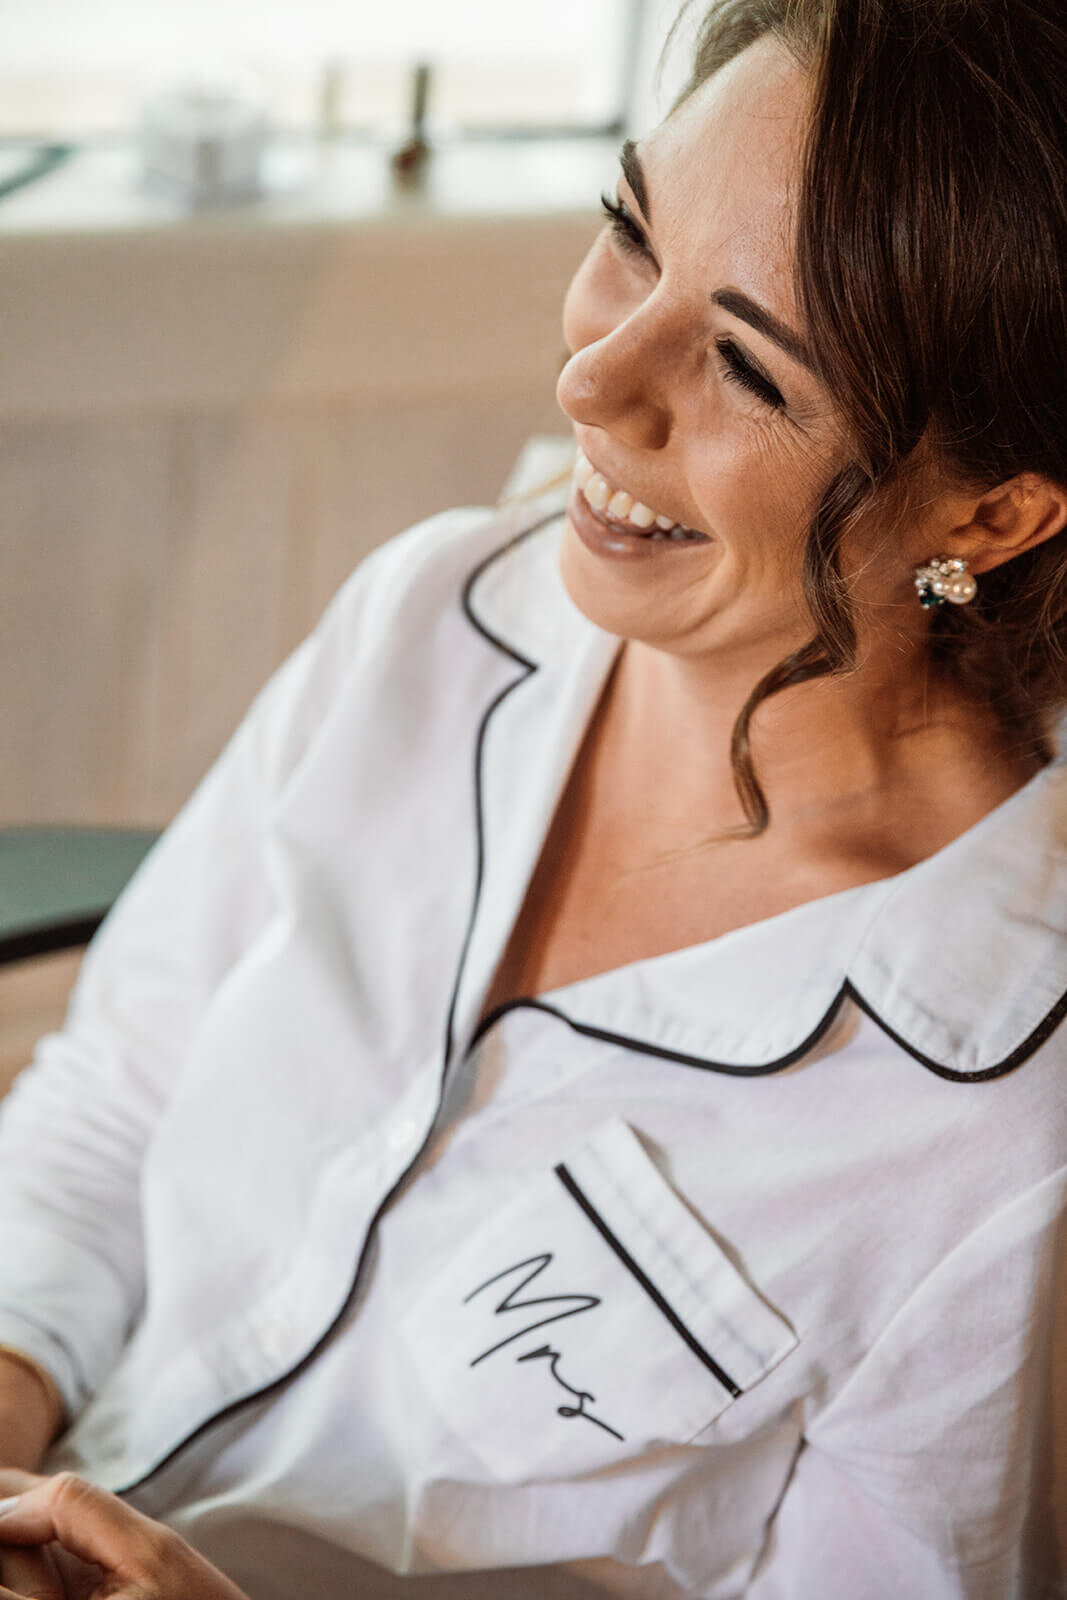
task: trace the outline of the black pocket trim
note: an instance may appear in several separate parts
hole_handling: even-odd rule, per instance
[[[703,1347],[640,1267],[594,1207],[575,1180],[565,1164],[561,1163],[554,1169],[561,1182],[612,1250],[645,1291],[666,1319],[695,1355],[725,1389],[736,1399],[744,1392]]]

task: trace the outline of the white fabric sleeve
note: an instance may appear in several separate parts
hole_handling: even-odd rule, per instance
[[[357,667],[373,625],[362,628],[376,576],[392,562],[388,545],[366,560],[329,605],[318,627],[271,679],[209,773],[128,884],[86,952],[62,1031],[46,1036],[0,1109],[0,1342],[21,1350],[53,1376],[72,1420],[113,1365],[142,1303],[143,1276],[139,1186],[142,1157],[210,996],[271,914],[271,892],[263,854],[264,830],[273,798],[326,717],[341,676]]]
[[[1067,1589],[1067,1369],[1067,1174],[1062,1170],[1005,1206],[974,1231],[919,1287],[825,1411],[810,1425],[746,1597],[752,1600],[902,1600],[1053,1600]]]

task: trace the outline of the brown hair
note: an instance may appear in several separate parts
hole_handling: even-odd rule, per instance
[[[1067,485],[1067,27],[1063,0],[717,0],[703,19],[686,96],[750,44],[769,34],[782,41],[813,81],[813,113],[801,180],[795,271],[797,299],[820,374],[851,426],[852,461],[827,487],[808,532],[803,581],[816,632],[811,642],[772,670],[754,689],[735,726],[732,751],[735,781],[753,834],[766,828],[769,811],[750,756],[749,728],[756,706],[783,688],[854,665],[856,634],[837,556],[843,534],[863,515],[904,507],[922,461],[930,457],[960,483],[989,489],[1027,471]],[[1059,534],[981,577],[977,598],[968,606],[943,605],[931,613],[930,656],[955,684],[990,704],[1019,745],[1050,759],[1046,716],[1067,701],[1067,536]]]

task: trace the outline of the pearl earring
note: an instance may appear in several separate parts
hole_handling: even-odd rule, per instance
[[[957,605],[966,604],[973,599],[977,591],[977,584],[974,577],[967,569],[967,562],[960,558],[936,557],[915,568],[915,585],[921,605],[928,608],[940,606],[946,600]]]

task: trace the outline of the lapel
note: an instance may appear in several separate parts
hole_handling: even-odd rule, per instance
[[[474,813],[477,859],[473,906],[451,1008],[447,1056],[468,1047],[491,980],[521,905],[572,766],[619,649],[619,640],[595,627],[571,604],[558,575],[557,564],[561,519],[555,511],[508,541],[477,566],[464,585],[463,608],[469,623],[491,648],[512,659],[515,672],[485,707],[476,735]]]

